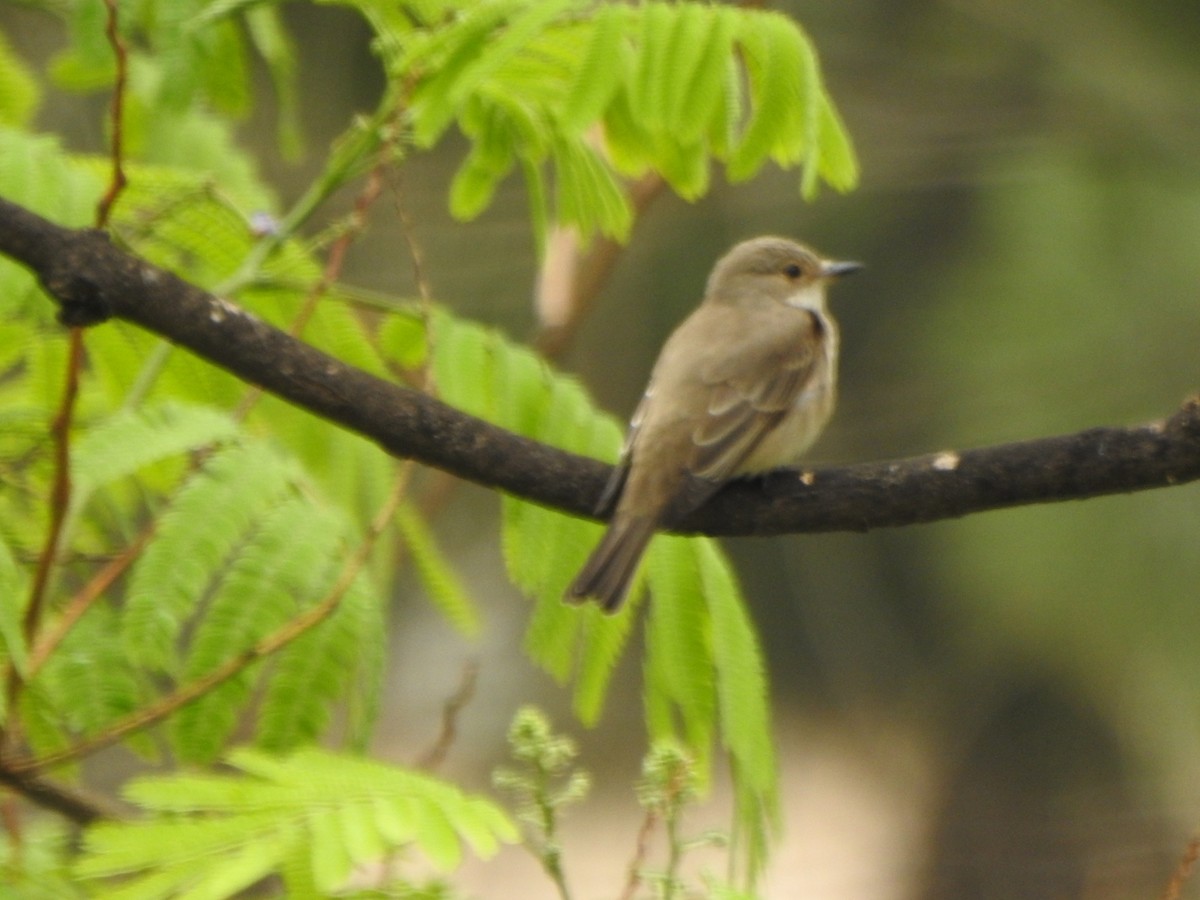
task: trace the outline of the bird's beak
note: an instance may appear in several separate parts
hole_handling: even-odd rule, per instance
[[[827,278],[838,278],[858,272],[864,268],[864,264],[858,262],[848,261],[826,261],[822,264],[821,273],[822,277]]]

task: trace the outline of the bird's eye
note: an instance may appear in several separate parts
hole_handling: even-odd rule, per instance
[[[788,279],[796,279],[800,277],[803,271],[801,266],[796,263],[791,263],[784,267],[783,272]]]

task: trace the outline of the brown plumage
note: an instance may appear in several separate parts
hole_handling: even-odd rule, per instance
[[[601,500],[599,513],[616,504],[609,529],[565,594],[568,603],[594,599],[607,611],[616,612],[626,596],[646,547],[659,525],[699,507],[729,479],[791,464],[815,441],[832,413],[836,396],[837,326],[825,310],[825,286],[830,280],[858,269],[858,264],[829,262],[804,246],[783,238],[763,237],[740,243],[717,263],[708,281],[704,302],[675,330],[663,347],[642,400],[633,417],[622,458]]]

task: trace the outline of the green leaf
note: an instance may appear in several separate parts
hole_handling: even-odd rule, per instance
[[[654,597],[646,623],[646,716],[652,736],[672,736],[680,729],[708,778],[713,736],[719,732],[737,773],[739,813],[747,841],[748,866],[760,866],[775,811],[776,775],[766,703],[766,680],[760,653],[730,568],[711,541],[659,536],[648,553],[648,571]],[[560,602],[563,587],[599,536],[599,526],[505,497],[503,537],[506,564],[513,582],[537,599],[524,640],[525,651],[560,681],[576,673],[575,710],[588,723],[598,717],[609,677],[626,640],[632,614],[608,618],[593,609],[573,609]],[[501,336],[439,312],[435,320],[434,366],[444,399],[507,427],[565,449],[613,457],[621,440],[618,425],[593,410],[585,393],[574,382],[553,375],[526,350],[509,345]]]
[[[218,112],[237,117],[248,112],[250,105],[249,68],[244,36],[236,23],[226,20],[201,29],[187,29],[186,24],[181,23],[180,36],[192,52],[178,71],[183,79],[195,79],[202,91],[205,98]],[[167,79],[173,81],[174,71],[167,69]],[[165,48],[160,58],[169,58],[169,52]]]
[[[538,257],[542,258],[545,254],[545,245],[550,232],[549,202],[547,196],[545,182],[540,165],[523,155],[519,161],[527,190],[530,215]]]
[[[244,537],[211,596],[186,648],[182,676],[186,681],[200,678],[253,647],[257,642],[321,599],[344,552],[343,531],[336,518],[301,495],[286,496],[274,508],[267,510]],[[172,744],[179,758],[191,762],[209,762],[217,756],[237,724],[242,705],[249,697],[254,669],[249,669],[179,711],[171,720]],[[333,660],[314,656],[311,668],[333,668]],[[304,692],[307,701],[318,702],[318,696]],[[272,717],[266,708],[259,712],[260,719]]]
[[[770,155],[786,163],[799,158],[812,147],[811,136],[803,126],[803,119],[810,115],[815,119],[819,85],[814,82],[815,63],[803,37],[791,21],[777,14],[761,12],[745,19],[739,33],[739,42],[744,52],[751,88],[751,117],[729,159],[728,168],[730,180],[739,181],[752,176]]]
[[[575,226],[585,238],[597,231],[623,241],[628,235],[632,214],[614,172],[637,176],[655,170],[685,199],[697,199],[709,190],[711,161],[724,160],[731,180],[749,179],[770,159],[785,167],[805,163],[802,190],[810,197],[821,177],[842,190],[854,184],[855,172],[848,140],[835,115],[828,115],[814,50],[797,24],[778,13],[687,3],[602,4],[571,18],[561,14],[578,6],[571,0],[521,6],[498,0],[476,5],[408,38],[402,78],[417,78],[411,109],[417,145],[428,146],[456,119],[473,145],[451,186],[451,211],[460,218],[473,218],[490,204],[498,183],[519,160],[529,189],[536,238],[542,248],[546,233],[541,165],[551,153],[558,222]],[[601,121],[608,157],[601,159],[583,139]]]
[[[555,130],[547,119],[544,104],[536,86],[532,86],[520,91],[494,88],[481,90],[474,98],[481,108],[482,116],[494,119],[495,127],[505,135],[504,147],[509,147],[523,158],[532,162],[540,162],[546,155]],[[474,137],[474,132],[463,121],[464,132]]]
[[[161,514],[155,537],[132,571],[124,618],[123,641],[131,662],[143,667],[168,671],[176,666],[175,642],[185,621],[193,614],[254,522],[277,501],[290,486],[295,468],[261,444],[230,447],[213,455],[202,470],[183,487],[170,507]]]
[[[649,130],[649,123],[643,123],[633,112],[628,90],[623,88],[617,92],[605,113],[604,124],[605,147],[615,168],[626,175],[639,176],[656,164],[655,148],[658,142],[657,135]]]
[[[106,35],[106,10],[103,3],[73,3],[68,6],[67,24],[70,37],[69,49],[58,55],[52,60],[50,68],[51,76],[60,86],[79,91],[97,90],[111,83],[116,71],[114,56]]]
[[[648,553],[648,569],[652,598],[646,625],[647,693],[659,693],[669,704],[657,705],[659,709],[673,707],[679,712],[688,745],[697,756],[701,769],[706,771],[712,737],[717,725],[716,692],[717,684],[713,647],[715,625],[704,602],[705,588],[698,568],[699,540],[666,535],[656,537]],[[673,737],[676,730],[662,721],[652,722],[652,738],[658,740]]]
[[[360,573],[328,618],[293,641],[276,655],[263,697],[255,740],[260,747],[277,752],[290,750],[300,744],[316,740],[327,727],[336,701],[348,694],[370,697],[364,720],[356,726],[361,732],[368,728],[378,707],[378,695],[383,674],[384,597],[367,576]]]
[[[659,152],[659,166],[664,177],[678,195],[687,200],[694,200],[706,194],[709,184],[709,157],[705,147],[699,140],[687,146],[673,141]]]
[[[129,181],[115,210],[115,225],[138,254],[202,286],[213,286],[228,277],[241,263],[252,244],[246,214],[234,203],[271,208],[267,193],[245,169],[246,159],[231,146],[229,129],[204,116],[174,118],[154,127],[155,154],[181,165],[125,165]],[[106,162],[98,157],[84,164],[100,183],[109,176]],[[214,397],[199,395],[195,401],[214,406]],[[212,189],[212,179],[220,180],[223,190],[218,194]],[[157,128],[163,128],[162,142],[158,141]],[[180,166],[195,166],[194,171]]]
[[[667,124],[670,131],[685,142],[696,140],[702,135],[721,96],[724,69],[731,56],[737,13],[725,6],[705,7],[689,5],[682,9],[673,37],[672,60],[668,69],[673,73],[672,88]]]
[[[544,435],[553,424],[548,419],[553,413],[551,406],[560,384],[572,384],[564,376],[555,374],[542,358],[527,348],[496,339],[493,353],[494,368],[493,375],[496,390],[495,419],[498,424],[521,435],[536,437]]]
[[[422,585],[437,608],[455,628],[465,635],[472,637],[478,636],[481,626],[478,608],[438,546],[431,530],[419,512],[410,504],[404,503],[397,508],[396,521],[402,538],[412,558]]]
[[[636,601],[636,597],[629,599],[622,615],[609,616],[596,605],[589,605],[583,612],[581,651],[576,678],[573,706],[576,715],[585,725],[594,726],[599,719],[612,675],[629,639],[635,619]]]
[[[628,9],[621,5],[602,5],[596,12],[590,23],[590,32],[585,51],[567,89],[561,112],[561,123],[565,130],[580,132],[598,119],[627,74],[628,53],[625,29],[630,17]]]
[[[579,636],[583,621],[578,611],[562,603],[561,592],[543,590],[533,592],[537,602],[526,628],[523,644],[526,653],[540,666],[561,683],[565,683],[573,670],[577,657]],[[522,522],[522,527],[526,529],[537,523],[533,516]],[[514,577],[514,582],[520,586],[520,581]],[[506,522],[506,530],[511,527]]]
[[[377,341],[381,355],[403,370],[416,370],[426,363],[428,351],[425,322],[420,316],[398,313],[387,317],[378,332]]]
[[[856,156],[845,129],[836,110],[828,97],[822,96],[818,125],[818,145],[820,149],[820,173],[827,183],[836,190],[844,192],[856,186],[859,175],[859,168]]]
[[[144,776],[128,784],[125,795],[151,814],[140,820],[92,826],[85,835],[85,850],[76,870],[81,877],[102,882],[105,897],[126,889],[133,896],[162,896],[183,889],[188,896],[224,896],[275,872],[285,873],[289,884],[306,884],[327,894],[342,888],[352,865],[382,862],[413,842],[433,865],[447,870],[458,865],[466,843],[482,858],[490,857],[501,844],[517,840],[516,828],[496,805],[429,776],[367,760],[310,748],[281,758],[242,748],[228,757],[238,774]],[[127,876],[123,881],[109,882],[112,876]],[[307,874],[296,871],[302,860]]]
[[[574,4],[577,0],[545,0],[536,4],[505,2],[482,3],[462,15],[461,21],[446,31],[446,42],[455,44],[448,57],[441,62],[432,78],[414,92],[411,110],[414,120],[416,142],[422,146],[431,146],[446,128],[465,99],[501,66],[520,51],[528,41]]]
[[[455,868],[460,864],[462,857],[460,839],[454,824],[444,809],[437,804],[420,804],[420,826],[415,836],[417,844],[433,864],[440,870],[449,871]]]
[[[50,656],[34,681],[40,692],[40,701],[53,708],[62,729],[85,735],[95,734],[116,720],[130,714],[147,702],[150,692],[138,671],[130,666],[120,641],[113,638],[119,634],[119,616],[111,607],[95,604],[65,637],[57,652]]]
[[[591,452],[614,434],[597,423],[602,418],[592,407],[585,391],[575,382],[564,378],[549,383],[548,397],[543,394],[545,415],[533,436],[540,441],[571,452]],[[537,543],[530,555],[526,557],[525,576],[529,583],[538,587],[548,586],[559,594],[565,586],[569,575],[582,561],[581,548],[568,555],[572,534],[582,528],[585,538],[592,538],[595,528],[577,518],[548,510],[551,518],[543,529],[538,528]],[[502,420],[497,423],[508,428],[508,423]]]
[[[576,710],[586,722],[598,718],[611,674],[628,637],[632,616],[596,618],[581,632],[581,614],[560,601],[565,586],[600,535],[599,526],[508,497],[503,502],[502,542],[507,570],[514,584],[537,600],[524,639],[525,650],[542,666],[562,682],[577,669]],[[621,441],[620,427],[609,417],[598,413],[576,381],[554,374],[528,349],[511,345],[499,335],[441,312],[435,317],[434,368],[440,391],[445,401],[520,433],[568,450],[615,457]]]
[[[285,897],[319,897],[320,893],[312,877],[312,869],[307,853],[307,848],[303,842],[295,842],[290,853],[283,860],[280,867],[280,876],[283,883]]]
[[[139,410],[121,409],[97,427],[91,429],[75,444],[72,454],[72,477],[78,496],[83,496],[136,472],[152,463],[233,438],[238,427],[226,413],[207,407],[168,402],[156,407]]]
[[[577,693],[577,705],[597,713],[608,673],[604,662],[616,662],[603,653],[598,658],[586,642],[581,649],[577,642],[580,626],[580,615],[562,603],[562,591],[598,537],[600,528],[583,520],[513,500],[505,504],[504,539],[505,558],[513,582],[538,599],[523,642],[527,652],[557,678],[564,681],[579,661],[587,660],[587,699]],[[574,381],[559,379],[544,383],[542,390],[544,415],[532,437],[573,452],[593,452],[607,441],[612,455],[619,440],[616,427],[593,410],[585,392]],[[620,635],[609,635],[618,641]]]
[[[770,836],[778,829],[778,775],[772,734],[767,681],[762,653],[730,563],[713,540],[703,539],[697,542],[704,595],[712,623],[712,648],[723,741],[731,757],[739,820],[745,833],[744,853],[748,871],[752,877],[760,873],[766,861]]]
[[[462,220],[469,220],[475,217],[489,205],[499,182],[511,171],[514,163],[514,151],[507,128],[499,119],[498,109],[482,110],[478,127],[473,135],[475,141],[465,161],[456,173],[451,185],[450,200],[451,214]]]
[[[585,141],[565,139],[555,142],[552,151],[558,177],[557,192],[557,215],[560,222],[577,226],[584,235],[599,232],[620,241],[626,239],[632,227],[633,215],[628,198],[610,169],[600,157],[596,150]]]
[[[650,2],[639,7],[640,16],[637,60],[630,92],[633,112],[638,118],[648,122],[664,120],[667,114],[666,93],[670,74],[667,70],[669,44],[673,22],[677,20],[682,8],[659,2]]]
[[[719,89],[718,97],[711,116],[706,123],[705,136],[716,158],[727,160],[738,139],[738,130],[742,123],[745,104],[742,94],[742,72],[737,60],[731,54],[719,71]]]
[[[245,21],[250,39],[267,66],[275,89],[278,106],[277,126],[281,151],[286,158],[297,159],[302,154],[303,142],[299,121],[300,107],[296,79],[296,51],[290,36],[284,26],[278,9],[261,4],[246,10]]]
[[[76,841],[76,830],[67,823],[54,818],[37,816],[24,823],[19,837],[10,833],[0,840],[0,868],[10,895],[16,900],[67,900],[86,896],[76,880],[71,878],[69,864]]]
[[[336,817],[325,811],[309,816],[307,824],[312,836],[310,861],[313,883],[323,895],[331,894],[344,883],[351,870],[351,861],[343,843],[339,838],[339,831],[343,823],[338,821]]]
[[[38,84],[29,68],[14,51],[2,32],[0,32],[0,124],[19,126],[27,125],[40,102],[41,92]]]
[[[83,227],[91,223],[103,183],[76,160],[65,154],[56,138],[30,134],[0,124],[0,188],[7,199],[26,206],[66,227]],[[15,264],[8,260],[2,260],[3,269],[16,269]],[[0,282],[6,284],[11,275],[4,275]],[[22,269],[29,284],[33,277]],[[10,297],[0,298],[7,308]]]
[[[356,804],[342,807],[336,811],[337,821],[334,833],[341,842],[352,865],[358,865],[385,858],[388,852],[389,844],[376,826],[376,812],[371,804]]]
[[[265,795],[257,789],[255,783],[222,775],[182,771],[161,777],[142,777],[129,782],[121,789],[125,799],[149,811],[167,813],[250,811],[265,811],[271,808]]]
[[[217,898],[234,897],[251,888],[278,869],[297,842],[295,833],[285,828],[274,834],[265,836],[249,845],[242,846],[224,855],[219,866],[206,867],[197,877],[189,873],[187,890],[179,896],[187,898]]]
[[[440,310],[434,314],[432,335],[433,341],[432,369],[438,392],[446,402],[471,414],[489,419],[494,408],[496,387],[490,375],[492,371],[492,347],[494,339],[487,330],[477,325],[457,319]]]

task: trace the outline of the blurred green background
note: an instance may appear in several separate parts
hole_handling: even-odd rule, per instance
[[[832,256],[865,260],[867,271],[835,289],[834,307],[843,327],[842,404],[812,459],[850,463],[1163,418],[1200,387],[1200,4],[1187,0],[848,0],[777,3],[807,27],[862,161],[863,183],[855,194],[801,202],[794,174],[772,172],[747,185],[719,186],[697,205],[664,196],[649,209],[592,314],[559,364],[585,381],[603,407],[629,415],[661,341],[697,300],[710,265],[736,239],[771,232],[800,237]],[[783,898],[1118,898],[1159,895],[1200,813],[1200,488],[1190,486],[1130,496],[1016,510],[900,530],[729,542],[767,648],[775,691],[787,826],[766,895]],[[483,784],[515,704],[535,695],[573,732],[564,695],[519,654],[525,603],[505,584],[496,541],[497,502],[486,491],[460,487],[437,524],[489,614],[484,646],[469,646],[423,608],[413,585],[397,599],[390,696],[376,747],[382,755],[404,760],[436,734],[439,711],[469,657],[481,660],[478,695],[465,712],[447,773]],[[521,338],[532,335],[536,263],[521,184],[513,179],[479,222],[456,224],[445,211],[447,183],[464,150],[451,142],[405,166],[399,178],[437,299]],[[310,153],[297,164],[277,155],[269,88],[243,136],[261,149],[266,178],[291,200],[319,168],[320,153],[356,110],[368,110],[382,85],[362,27],[345,9],[292,5],[286,11],[302,50],[302,116]],[[588,897],[611,896],[633,848],[638,809],[622,786],[635,776],[642,744],[636,665],[628,659],[598,730],[584,735],[585,761],[614,781],[567,829],[566,863]],[[344,272],[348,282],[392,293],[411,293],[414,281],[396,214],[383,202]],[[550,896],[550,886],[516,850],[478,875],[473,890],[487,898]],[[102,100],[49,103],[42,124],[99,150]],[[5,3],[0,15],[14,45],[35,56],[55,51],[62,39],[39,14]]]

